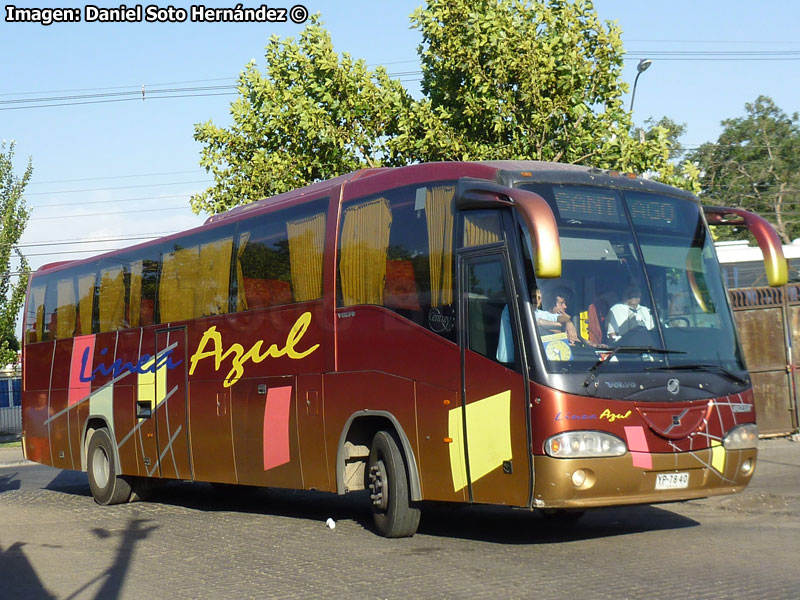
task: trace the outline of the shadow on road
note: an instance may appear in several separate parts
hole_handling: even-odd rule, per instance
[[[424,506],[418,534],[514,544],[554,543],[698,526],[699,522],[666,509],[648,505],[606,508],[589,511],[579,520],[546,518],[536,511],[477,505],[455,505],[432,503]],[[372,518],[368,508],[367,492],[352,493],[345,496],[316,492],[186,483],[168,483],[154,493],[153,502],[204,511],[227,511],[282,516],[324,523],[329,516],[335,520],[354,521],[365,529],[372,530]]]
[[[13,598],[26,599],[26,598],[47,600],[56,597],[47,591],[23,550],[25,543],[21,542],[16,542],[4,550],[0,544],[0,582],[2,582],[2,589],[6,592],[13,590]]]
[[[20,489],[21,483],[18,477],[19,473],[17,472],[12,473],[0,475],[0,493]]]
[[[649,505],[614,507],[591,510],[578,520],[545,518],[540,512],[494,506],[430,503],[424,505],[418,534],[514,544],[556,543],[697,526],[698,522],[668,509]],[[323,523],[330,517],[337,521],[354,521],[366,530],[372,530],[372,518],[368,508],[367,492],[356,492],[341,496],[329,493],[188,482],[160,482],[149,494],[151,502],[209,512],[220,511],[259,514],[303,519]],[[85,474],[63,472],[47,485],[45,489],[82,496],[91,496]]]
[[[74,495],[90,496],[91,494],[88,484],[88,475],[84,472],[78,471],[60,470],[47,484],[43,489]]]
[[[533,511],[490,506],[458,506],[454,508],[438,505],[424,511],[419,530],[420,534],[476,540],[507,544],[547,544],[608,537],[652,531],[676,529],[698,526],[698,522],[666,509],[646,505],[595,509],[587,512],[580,518],[546,518],[538,511]]]
[[[121,593],[129,567],[132,561],[137,543],[145,539],[159,527],[155,526],[145,527],[146,519],[129,519],[127,526],[122,532],[110,532],[101,528],[96,528],[91,531],[100,539],[106,539],[116,535],[121,537],[112,564],[106,569],[67,595],[63,596],[66,600],[88,596],[87,590],[97,587],[93,597],[97,599],[118,598]],[[44,600],[57,597],[48,591],[38,577],[35,569],[23,551],[24,542],[16,542],[4,551],[0,545],[0,597],[4,598],[3,591],[13,590],[13,597],[17,600],[33,599]]]

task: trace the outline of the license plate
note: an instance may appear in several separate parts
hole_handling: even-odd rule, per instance
[[[689,472],[679,472],[677,473],[665,473],[657,474],[655,486],[655,490],[678,489],[687,488],[689,481]]]

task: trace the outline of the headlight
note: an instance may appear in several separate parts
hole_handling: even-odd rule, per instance
[[[758,428],[756,424],[747,424],[739,425],[731,429],[725,436],[722,441],[724,448],[730,450],[756,448],[758,441]]]
[[[552,457],[561,458],[586,458],[620,456],[625,454],[627,450],[626,446],[622,439],[608,433],[593,431],[571,431],[562,433],[549,438],[544,445],[545,452]]]

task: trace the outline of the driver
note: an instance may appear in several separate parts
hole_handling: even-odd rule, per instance
[[[558,288],[552,295],[552,304],[550,310],[541,310],[542,296],[540,289],[536,288],[536,307],[535,315],[538,325],[544,328],[562,330],[566,333],[569,343],[574,344],[579,338],[571,317],[567,312],[566,292]]]
[[[579,338],[575,327],[566,311],[566,292],[559,289],[553,294],[553,305],[551,311],[542,310],[542,293],[539,288],[535,288],[535,293],[532,293],[532,299],[535,303],[535,318],[538,326],[550,333],[564,331],[570,344],[578,342]],[[514,352],[508,305],[505,305],[501,314],[498,342],[496,357],[499,362],[510,363],[514,361]]]
[[[637,327],[643,327],[649,330],[654,328],[654,322],[649,308],[640,304],[641,300],[641,292],[637,285],[629,285],[626,289],[624,302],[613,305],[609,311],[606,321],[608,339],[613,342],[617,341],[625,334]]]

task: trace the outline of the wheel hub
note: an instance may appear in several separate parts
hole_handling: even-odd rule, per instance
[[[110,466],[108,457],[101,447],[95,449],[92,463],[93,473],[95,480],[100,487],[105,487],[109,481],[110,475]]]
[[[373,506],[376,510],[385,511],[388,507],[388,494],[384,492],[384,487],[386,479],[385,467],[383,461],[378,461],[376,464],[372,465],[368,474],[370,482],[369,487],[371,492],[370,496]]]

